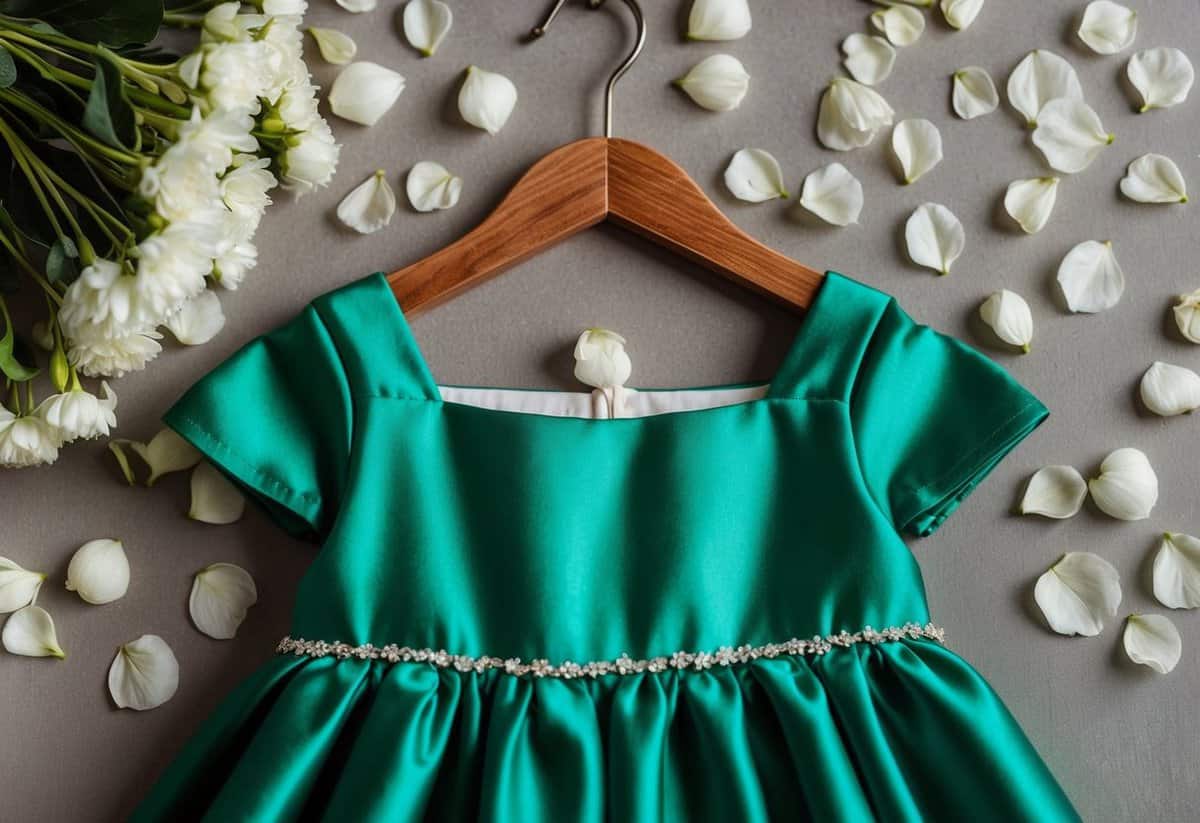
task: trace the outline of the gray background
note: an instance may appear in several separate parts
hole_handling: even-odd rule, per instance
[[[933,119],[944,135],[946,160],[912,188],[898,185],[889,166],[886,133],[865,149],[843,156],[820,148],[813,133],[819,91],[838,72],[840,39],[865,27],[871,5],[852,1],[753,3],[755,28],[743,41],[692,45],[681,38],[687,2],[646,2],[650,34],[645,55],[618,89],[616,131],[656,147],[682,164],[734,220],[765,242],[815,267],[834,268],[892,292],[916,318],[982,347],[1046,402],[1053,414],[932,537],[912,542],[925,572],[933,616],[949,630],[949,644],[977,667],[1007,703],[1087,820],[1194,820],[1198,788],[1200,614],[1173,613],[1184,640],[1184,660],[1165,678],[1124,660],[1118,621],[1093,639],[1062,638],[1046,630],[1030,595],[1035,578],[1065,550],[1096,551],[1118,567],[1126,593],[1120,611],[1165,611],[1149,596],[1148,567],[1161,530],[1199,532],[1197,420],[1155,418],[1137,407],[1137,380],[1154,359],[1200,368],[1200,350],[1178,337],[1169,314],[1174,295],[1200,286],[1196,205],[1164,207],[1130,204],[1116,190],[1127,163],[1148,150],[1170,155],[1200,191],[1200,91],[1178,108],[1135,116],[1122,76],[1128,54],[1101,58],[1082,49],[1072,36],[1083,2],[991,1],[968,32],[952,33],[936,13],[920,43],[903,51],[882,90],[899,115]],[[287,629],[293,593],[316,549],[290,539],[253,511],[235,525],[214,528],[188,521],[186,475],[170,476],[152,489],[124,487],[100,442],[70,447],[54,468],[2,473],[0,553],[53,575],[39,602],[52,612],[69,657],[64,663],[0,655],[0,762],[5,820],[111,819],[126,814],[186,738],[231,687],[264,660]],[[191,350],[172,348],[146,371],[119,381],[121,436],[147,439],[177,394],[249,339],[292,316],[308,299],[375,270],[391,270],[440,248],[479,221],[530,163],[559,144],[599,132],[602,81],[632,37],[622,6],[590,14],[572,3],[545,41],[522,46],[520,36],[545,10],[542,0],[501,3],[454,1],[455,27],[437,56],[424,61],[405,45],[396,26],[398,3],[386,0],[374,14],[350,16],[326,0],[313,0],[309,23],[342,27],[359,41],[360,55],[402,71],[409,85],[391,113],[371,129],[335,120],[343,161],[331,188],[296,201],[280,193],[259,234],[262,262],[237,293],[222,295],[229,325],[214,342]],[[599,323],[627,334],[635,366],[634,385],[681,386],[770,378],[799,320],[610,227],[590,231],[414,321],[415,334],[439,382],[573,388],[571,345],[580,328]],[[1031,238],[1015,231],[998,205],[1008,181],[1044,172],[1018,117],[1006,107],[978,121],[961,122],[949,111],[950,72],[967,64],[983,65],[1002,86],[1013,65],[1033,47],[1053,48],[1077,65],[1088,100],[1118,139],[1085,173],[1064,180],[1050,226]],[[1029,474],[1044,463],[1070,463],[1089,475],[1108,451],[1126,444],[1144,449],[1160,474],[1162,498],[1149,521],[1121,524],[1088,507],[1065,523],[1021,518],[1010,513]],[[838,230],[795,217],[786,203],[752,206],[731,200],[719,180],[730,154],[745,145],[774,152],[794,192],[807,172],[838,159],[863,181],[867,201],[860,226]],[[440,160],[466,180],[462,202],[452,211],[420,216],[403,205],[389,228],[365,239],[339,228],[331,214],[342,195],[379,166],[399,192],[414,161]],[[148,714],[114,710],[107,696],[105,675],[116,646],[149,631],[163,635],[181,660],[181,687],[173,701]],[[240,563],[258,580],[260,599],[234,642],[212,641],[191,628],[185,607],[192,573],[215,560]],[[1060,304],[1052,277],[1062,255],[1079,240],[1112,238],[1129,280],[1122,303],[1102,316],[1071,316]],[[124,600],[94,608],[61,589],[67,561],[79,543],[101,535],[126,541],[134,582]],[[931,200],[949,205],[966,226],[968,248],[950,276],[941,279],[906,262],[901,241],[903,221],[917,204]],[[668,84],[701,58],[723,50],[741,58],[754,79],[741,109],[721,116],[699,110]],[[522,97],[508,126],[495,138],[461,124],[454,103],[463,68],[471,62],[510,76]],[[1020,291],[1032,305],[1037,331],[1033,354],[1021,357],[997,345],[975,318],[982,297],[1001,286]],[[1137,48],[1174,44],[1200,60],[1200,13],[1194,0],[1142,1]],[[326,86],[336,71],[313,57],[314,72]]]

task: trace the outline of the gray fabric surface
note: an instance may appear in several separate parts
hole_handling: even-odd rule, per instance
[[[849,156],[823,150],[813,136],[818,92],[837,71],[841,37],[864,28],[871,5],[841,0],[754,4],[754,32],[738,43],[689,45],[681,37],[687,2],[646,2],[650,33],[645,55],[617,90],[616,134],[648,143],[681,163],[736,222],[765,242],[815,267],[839,270],[895,294],[912,315],[986,350],[1051,407],[1051,418],[997,469],[935,536],[915,541],[935,619],[948,628],[948,642],[992,683],[1089,821],[1181,820],[1195,817],[1200,727],[1194,688],[1200,673],[1200,615],[1172,613],[1184,639],[1184,659],[1170,676],[1158,676],[1125,660],[1118,621],[1093,640],[1051,635],[1032,602],[1032,583],[1065,549],[1096,551],[1119,568],[1126,594],[1120,612],[1162,611],[1149,593],[1149,563],[1161,530],[1199,531],[1195,419],[1162,420],[1140,411],[1135,396],[1141,372],[1155,359],[1200,367],[1200,351],[1177,336],[1168,312],[1175,295],[1199,286],[1196,208],[1131,205],[1116,190],[1127,163],[1148,150],[1168,154],[1200,190],[1200,91],[1179,108],[1136,116],[1122,74],[1129,53],[1101,58],[1083,50],[1072,34],[1084,2],[990,1],[971,30],[955,34],[935,15],[919,44],[903,50],[882,91],[901,116],[928,116],[944,133],[946,160],[911,188],[899,186],[888,166],[888,134]],[[0,553],[53,575],[40,601],[54,615],[68,658],[64,663],[0,655],[0,767],[5,821],[114,819],[127,812],[196,726],[235,683],[266,659],[287,629],[293,594],[316,548],[290,540],[254,511],[232,527],[210,527],[186,520],[187,476],[172,475],[150,490],[120,484],[101,443],[70,447],[54,468],[0,474]],[[528,46],[519,41],[547,4],[454,2],[455,28],[436,57],[423,61],[401,39],[394,0],[370,15],[351,16],[325,0],[314,0],[309,23],[342,27],[359,41],[360,55],[405,73],[409,85],[392,112],[372,129],[334,120],[344,155],[333,186],[296,202],[280,193],[259,234],[262,262],[238,293],[222,295],[229,326],[206,347],[168,350],[150,369],[117,382],[122,437],[149,438],[161,413],[188,386],[247,340],[290,317],[310,298],[378,269],[389,270],[433,252],[477,223],[531,162],[561,143],[599,132],[602,83],[632,35],[622,5],[591,14],[572,3],[545,40]],[[573,389],[571,347],[578,330],[595,323],[618,329],[629,338],[638,386],[688,386],[771,377],[798,320],[615,229],[600,227],[413,321],[415,334],[439,382]],[[1085,173],[1064,180],[1049,228],[1031,238],[1014,231],[999,205],[1006,183],[1044,169],[1016,115],[1006,107],[972,123],[956,120],[949,108],[950,72],[967,64],[987,67],[1000,86],[1021,56],[1034,47],[1053,48],[1076,64],[1088,99],[1118,139]],[[1089,475],[1111,448],[1143,448],[1160,475],[1162,498],[1148,522],[1114,522],[1089,505],[1064,523],[1021,518],[1010,513],[1029,474],[1043,463],[1070,463]],[[838,231],[795,216],[784,203],[750,206],[731,200],[719,180],[730,154],[745,145],[775,153],[794,192],[807,172],[838,159],[863,181],[867,202],[860,226]],[[422,158],[438,160],[465,177],[463,200],[452,212],[420,216],[403,205],[390,228],[365,239],[341,229],[332,216],[339,199],[378,166],[401,192],[404,173]],[[117,645],[148,632],[162,634],[181,660],[181,687],[172,702],[148,714],[114,710],[107,696],[105,673]],[[1052,276],[1063,253],[1081,239],[1112,239],[1130,282],[1121,305],[1103,316],[1069,316],[1057,296]],[[234,642],[211,641],[190,627],[186,604],[192,573],[214,561],[238,562],[256,577],[261,597]],[[101,535],[124,539],[134,570],[129,595],[110,606],[90,607],[61,588],[67,561],[79,543]],[[903,255],[903,222],[914,207],[926,200],[947,204],[965,223],[968,249],[949,277],[939,278],[910,264]],[[754,79],[741,109],[717,116],[696,108],[668,83],[704,56],[723,50],[741,57]],[[454,103],[462,71],[470,62],[509,75],[522,95],[510,124],[495,138],[461,124]],[[1022,358],[994,343],[975,313],[984,295],[1004,286],[1028,297],[1038,327],[1033,351]],[[1174,44],[1200,60],[1200,14],[1193,0],[1144,0],[1135,48]],[[327,85],[336,70],[314,58],[315,73]]]

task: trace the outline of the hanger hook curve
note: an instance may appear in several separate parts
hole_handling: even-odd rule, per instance
[[[636,43],[626,58],[613,72],[608,81],[605,94],[605,138],[613,137],[613,102],[616,83],[629,70],[644,48],[646,37],[646,26],[642,9],[636,0],[622,0],[632,13],[636,27]],[[567,0],[556,0],[544,21],[530,30],[530,37],[537,38],[543,36]],[[588,6],[593,9],[599,9],[606,0],[588,0]]]

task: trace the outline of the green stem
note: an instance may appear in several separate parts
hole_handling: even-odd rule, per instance
[[[27,148],[22,140],[9,128],[7,124],[0,120],[0,135],[8,145],[15,161],[21,169],[36,197],[41,205],[57,236],[61,239],[65,234],[42,188],[38,177],[30,167],[26,155]]]
[[[53,301],[56,306],[60,306],[62,302],[62,297],[42,275],[26,258],[23,253],[4,232],[0,231],[0,243],[10,254],[18,264],[43,290],[49,299]]]
[[[0,29],[22,34],[40,44],[55,44],[94,56],[101,53],[104,47],[86,42],[58,33],[43,31],[21,23],[15,19],[4,15],[0,15]],[[113,54],[123,67],[131,67],[149,74],[165,74],[174,68],[174,64],[157,64],[134,60]],[[42,45],[43,49],[49,47]]]
[[[78,142],[86,145],[89,149],[117,162],[131,167],[140,168],[141,160],[138,156],[125,150],[113,147],[84,132],[55,113],[47,109],[26,96],[11,89],[0,89],[0,101],[7,101],[31,116],[38,118],[43,122],[53,127],[74,144]]]
[[[166,12],[163,16],[163,25],[184,28],[197,28],[203,25],[203,15],[184,14],[175,12]]]

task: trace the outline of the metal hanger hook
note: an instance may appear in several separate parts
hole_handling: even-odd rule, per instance
[[[630,10],[634,18],[636,27],[636,42],[632,50],[623,62],[614,70],[608,81],[605,94],[605,138],[613,137],[613,103],[615,86],[618,80],[628,71],[639,56],[645,44],[646,36],[646,26],[644,16],[637,0],[622,0]],[[534,39],[543,36],[567,0],[556,0],[548,15],[542,23],[531,30],[530,34]],[[588,0],[589,7],[593,9],[601,8],[605,0]]]

